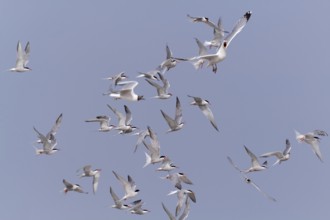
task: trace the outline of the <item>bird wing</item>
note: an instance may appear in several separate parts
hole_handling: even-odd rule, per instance
[[[180,124],[182,121],[182,110],[180,101],[178,97],[176,97],[176,105],[175,116],[175,120],[177,124]]]

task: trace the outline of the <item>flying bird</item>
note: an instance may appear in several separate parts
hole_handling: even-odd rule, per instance
[[[108,108],[117,116],[118,120],[118,125],[113,129],[119,130],[120,135],[121,134],[125,134],[130,133],[134,130],[137,128],[131,124],[132,119],[132,114],[130,110],[127,105],[124,105],[125,115],[117,110],[117,109],[112,107],[108,104],[107,103]]]
[[[139,190],[140,189],[136,189],[136,185],[133,179],[132,179],[130,175],[128,175],[128,180],[124,179],[123,177],[119,175],[114,171],[113,172],[113,173],[115,176],[120,182],[122,184],[124,188],[125,194],[120,200],[120,201],[135,197],[138,194]]]
[[[50,131],[44,136],[46,138],[42,140],[40,138],[35,142],[40,143],[42,143],[42,145],[45,140],[48,140],[49,143],[51,140],[51,139],[55,139],[55,136],[61,124],[63,116],[62,112],[57,118],[54,125],[52,127]],[[39,133],[38,131],[37,133]]]
[[[56,149],[57,142],[54,135],[52,134],[48,135],[50,136],[48,137],[42,134],[34,127],[33,128],[38,135],[38,140],[42,143],[43,147],[44,148],[40,149],[35,148],[37,156],[38,155],[43,154],[47,155],[51,155],[60,150],[57,147]]]
[[[194,61],[193,64],[196,69],[200,67],[199,63],[201,59],[204,60],[208,61],[207,67],[208,66],[212,66],[212,70],[215,74],[217,71],[217,63],[221,62],[222,61],[226,58],[226,51],[229,45],[232,40],[245,26],[250,18],[253,12],[249,11],[244,14],[244,15],[236,24],[233,29],[232,32],[227,35],[222,42],[222,43],[215,54],[209,54],[197,56],[189,59],[187,60]]]
[[[88,194],[88,192],[84,192],[79,184],[73,184],[69,182],[64,179],[63,178],[63,183],[65,186],[64,190],[63,190],[65,194],[70,191],[73,191],[81,193]]]
[[[25,47],[24,51],[23,52],[22,46],[20,42],[21,41],[18,41],[17,46],[17,56],[16,63],[15,67],[14,67],[8,70],[12,72],[24,72],[32,70],[30,68],[26,66],[29,61],[30,48],[30,44],[28,41]]]
[[[83,172],[80,176],[80,178],[83,177],[93,177],[93,193],[95,194],[97,190],[100,176],[101,172],[101,169],[97,169],[93,170],[91,169],[91,165],[87,165],[83,167]]]
[[[185,207],[183,212],[178,219],[179,220],[183,220],[187,219],[188,216],[190,211],[190,204],[189,199],[187,196],[185,202]],[[166,207],[162,202],[162,206],[164,210],[168,216],[170,220],[176,220],[176,218]]]
[[[284,161],[288,160],[290,157],[291,145],[289,140],[287,138],[286,141],[286,146],[284,151],[283,152],[277,151],[270,152],[262,154],[260,157],[265,158],[272,156],[274,156],[278,159],[277,160],[273,165],[273,166],[279,163],[279,164]]]
[[[102,94],[104,95],[108,95],[111,97],[115,98],[116,100],[118,99],[122,99],[128,101],[137,101],[144,100],[143,95],[137,95],[134,90],[138,83],[137,81],[120,81],[122,82],[118,82],[117,85],[123,86],[121,90],[115,91],[114,91],[111,86],[110,89],[107,93]]]
[[[319,146],[320,138],[319,136],[328,136],[328,135],[325,131],[319,130],[315,130],[311,132],[304,134],[302,134],[295,130],[296,138],[296,139],[299,143],[304,142],[310,145],[311,145],[313,151],[322,163],[323,161],[321,153]]]
[[[172,93],[169,93],[168,90],[170,86],[170,84],[168,80],[160,73],[158,73],[158,75],[161,80],[163,84],[162,86],[158,84],[154,81],[149,79],[145,79],[149,84],[156,88],[157,92],[157,96],[152,97],[154,98],[163,99],[167,99],[171,97],[172,95]]]
[[[103,132],[107,132],[113,129],[114,127],[114,125],[109,125],[109,123],[111,119],[111,118],[105,115],[101,115],[99,116],[95,116],[97,117],[90,119],[84,121],[87,122],[98,122],[100,125],[100,129],[99,127],[98,131]]]
[[[122,202],[117,195],[116,195],[111,186],[110,187],[110,194],[112,198],[113,199],[115,204],[111,206],[113,207],[111,208],[114,208],[122,210],[130,208],[130,206],[126,204],[122,203]]]
[[[141,200],[136,200],[138,201],[133,202],[133,206],[129,209],[130,213],[134,214],[143,215],[151,211],[149,211],[149,210],[141,208],[143,207],[141,206],[145,203]]]
[[[204,115],[211,123],[214,128],[218,131],[219,131],[218,127],[217,126],[212,112],[210,108],[209,107],[210,104],[208,100],[205,100],[199,97],[192,96],[188,95],[188,97],[190,97],[194,99],[194,101],[189,104],[193,105],[197,105],[200,109]]]
[[[189,199],[195,203],[196,203],[196,199],[195,194],[192,190],[182,189],[178,189],[180,190],[175,190],[170,192],[168,195],[178,194],[177,195],[178,201],[176,207],[175,216],[178,216],[186,200],[189,196]]]
[[[180,101],[178,97],[176,97],[176,104],[175,115],[174,119],[173,119],[164,112],[161,110],[160,110],[163,116],[167,123],[170,128],[166,133],[179,130],[183,127],[184,123],[182,121],[182,110]]]
[[[128,78],[125,74],[125,72],[121,72],[117,74],[103,79],[110,80],[111,80],[116,87],[118,83],[119,82],[125,80]]]
[[[150,144],[147,144],[144,140],[142,141],[144,145],[147,149],[149,153],[145,152],[146,157],[146,161],[143,167],[145,167],[149,165],[149,164],[153,164],[162,162],[165,158],[165,156],[161,156],[160,153],[160,145],[157,135],[153,131],[148,125],[148,130],[150,138]]]

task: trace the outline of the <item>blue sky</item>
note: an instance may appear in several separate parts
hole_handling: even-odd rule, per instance
[[[318,129],[330,132],[328,119],[330,110],[327,97],[329,92],[328,56],[330,31],[327,27],[329,2],[325,1],[310,2],[306,1],[275,2],[256,1],[188,1],[130,1],[24,1],[15,0],[3,2],[1,8],[2,43],[0,43],[0,106],[1,110],[0,121],[0,165],[3,169],[0,191],[3,203],[0,209],[0,218],[12,220],[71,219],[168,219],[161,206],[161,201],[174,213],[177,197],[167,196],[174,186],[159,178],[167,174],[155,172],[156,166],[143,167],[145,159],[143,146],[133,155],[136,136],[97,132],[97,125],[84,123],[86,119],[103,114],[111,116],[113,124],[117,121],[106,105],[111,105],[122,111],[125,103],[132,111],[134,125],[144,129],[149,124],[158,135],[162,153],[168,155],[194,183],[190,188],[196,193],[197,203],[192,205],[188,220],[200,219],[204,216],[227,219],[278,219],[283,217],[293,219],[327,219],[330,214],[328,206],[329,163],[330,159],[329,138],[322,138],[320,146],[325,162],[320,163],[308,145],[296,143],[294,129],[303,133]],[[242,15],[251,9],[252,16],[246,27],[231,43],[225,60],[219,64],[217,74],[213,74],[210,67],[197,70],[188,62],[180,63],[165,75],[171,83],[170,91],[181,100],[185,125],[183,129],[174,133],[166,134],[167,126],[160,113],[160,108],[172,116],[174,112],[175,96],[168,100],[149,99],[136,103],[112,99],[101,94],[109,88],[109,82],[101,79],[124,70],[131,80],[139,80],[136,92],[148,98],[155,95],[155,91],[142,78],[136,79],[137,73],[152,70],[165,59],[165,44],[169,45],[174,55],[178,57],[191,57],[197,55],[196,37],[203,41],[212,39],[212,30],[205,25],[191,23],[185,15],[206,16],[215,21],[221,16],[225,30],[230,30]],[[247,146],[257,155],[270,151],[284,149],[286,137],[292,142],[291,160],[260,173],[253,173],[249,176],[266,192],[277,199],[276,203],[267,200],[253,188],[243,182],[239,174],[230,165],[226,159],[228,155],[242,168],[249,167],[250,161],[242,145]],[[112,173],[112,169],[124,176],[130,173],[141,191],[138,197],[145,201],[145,208],[152,211],[144,216],[137,216],[110,208],[113,202],[108,191],[110,184],[119,196],[124,192]],[[63,120],[57,135],[58,145],[61,151],[51,156],[35,155],[32,143],[37,139],[33,127],[44,133],[49,131],[59,113],[63,113]],[[25,73],[5,72],[15,64],[16,46],[18,39],[24,44],[30,40],[31,52],[29,66],[33,71]],[[208,99],[221,132],[216,132],[197,107],[189,105],[188,94]],[[96,196],[92,194],[91,179],[78,179],[75,170],[87,164],[102,169],[99,187]],[[68,193],[64,196],[62,178],[80,184],[89,194]]]

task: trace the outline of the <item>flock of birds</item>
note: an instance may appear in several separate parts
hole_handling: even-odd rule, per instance
[[[149,126],[145,129],[134,133],[138,128],[132,124],[132,113],[127,105],[124,105],[124,113],[108,104],[107,106],[119,121],[116,125],[110,123],[111,117],[102,114],[84,121],[89,122],[99,123],[99,132],[117,131],[121,135],[132,134],[138,136],[134,153],[142,143],[145,147],[145,163],[143,167],[156,164],[161,164],[156,170],[167,172],[167,176],[161,177],[172,182],[175,189],[167,195],[177,195],[177,202],[174,214],[162,203],[162,207],[170,220],[183,220],[188,217],[190,210],[190,201],[196,203],[196,196],[193,190],[185,188],[193,183],[184,172],[174,172],[178,167],[173,163],[168,155],[162,155],[160,151],[160,144],[156,132]],[[193,23],[203,23],[212,28],[213,32],[213,39],[203,42],[196,38],[196,42],[199,49],[198,55],[190,58],[180,58],[174,57],[168,45],[166,45],[166,59],[153,70],[145,73],[140,72],[137,78],[144,78],[146,82],[156,89],[157,95],[151,98],[166,100],[173,96],[169,91],[170,83],[165,77],[165,73],[174,68],[180,62],[191,62],[196,69],[202,68],[205,62],[207,67],[212,67],[212,72],[217,73],[217,64],[226,58],[226,51],[233,38],[244,28],[252,15],[251,11],[247,11],[238,21],[230,32],[223,29],[221,19],[215,24],[206,17],[199,17],[187,16]],[[131,175],[126,178],[120,175],[116,171],[112,171],[114,176],[122,186],[124,190],[124,194],[120,199],[110,185],[110,194],[114,203],[113,208],[128,211],[133,214],[143,215],[150,211],[143,207],[144,201],[140,199],[129,202],[140,194],[136,184]],[[121,72],[105,79],[112,81],[110,87],[104,94],[117,100],[121,99],[130,102],[144,100],[144,96],[136,94],[134,89],[139,85],[138,81],[129,80],[125,73]],[[36,155],[51,155],[58,152],[56,135],[64,115],[60,114],[51,129],[46,135],[33,128],[38,138],[35,144],[41,144],[42,148],[35,147]],[[244,146],[245,151],[251,159],[251,167],[244,169],[239,168],[229,156],[227,158],[229,162],[241,175],[246,183],[251,185],[271,201],[277,200],[266,193],[252,180],[247,175],[252,172],[261,171],[268,169],[267,161],[260,163],[257,157],[248,147]],[[315,130],[304,135],[295,130],[297,141],[309,144],[317,157],[322,161],[322,156],[319,146],[320,136],[327,136],[327,132],[320,130]],[[163,117],[169,128],[167,132],[176,132],[184,127],[180,97],[176,97],[175,113],[174,118],[160,110]],[[15,72],[21,72],[32,71],[28,66],[30,52],[30,45],[28,41],[23,51],[21,42],[18,42],[16,66],[9,70]],[[187,95],[192,99],[190,104],[198,107],[209,121],[215,130],[220,132],[214,116],[210,108],[209,101],[196,96]],[[92,165],[87,165],[77,170],[79,177],[92,177],[93,193],[96,194],[102,169],[92,169]],[[277,159],[273,166],[280,164],[290,158],[291,146],[290,141],[286,138],[284,151],[269,152],[262,154],[260,158],[276,157]],[[63,178],[64,193],[71,191],[88,194],[79,184],[72,183]],[[217,52],[210,53],[213,47]]]

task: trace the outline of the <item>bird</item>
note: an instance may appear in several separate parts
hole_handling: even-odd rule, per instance
[[[100,176],[101,172],[101,169],[97,169],[93,170],[91,169],[91,165],[87,165],[83,167],[83,172],[80,176],[80,178],[83,177],[93,177],[93,193],[95,194],[97,190]]]
[[[162,163],[160,167],[155,170],[158,171],[165,171],[169,172],[170,171],[178,168],[175,164],[174,166],[174,162],[173,164],[169,157],[166,156],[162,161]]]
[[[144,99],[143,95],[137,95],[134,91],[135,87],[139,84],[138,83],[137,81],[120,81],[122,82],[118,82],[117,85],[123,86],[121,90],[115,91],[114,91],[111,86],[110,89],[107,93],[103,93],[103,95],[108,95],[116,99],[122,99],[128,101],[137,101],[144,100]]]
[[[62,112],[57,118],[54,125],[53,125],[51,129],[46,135],[47,136],[43,136],[47,139],[41,140],[40,138],[35,142],[39,143],[43,143],[43,141],[48,140],[48,143],[52,138],[54,139],[57,132],[61,124],[63,116]],[[38,131],[37,133],[39,133]]]
[[[236,166],[230,157],[227,157],[227,158],[232,165],[239,171],[242,173],[247,173],[257,171],[261,171],[267,169],[267,161],[265,161],[261,166],[256,156],[245,146],[244,147],[248,155],[250,156],[251,160],[251,167],[245,170],[242,170]]]
[[[198,46],[199,50],[198,55],[201,56],[205,55],[207,54],[207,50],[206,46],[204,46],[202,42],[197,38],[195,38],[195,40]],[[201,59],[200,59],[196,61],[194,65],[198,67],[197,69],[198,69],[202,68],[205,62],[205,60]]]
[[[150,211],[146,209],[142,209],[142,206],[144,203],[142,200],[138,200],[132,203],[135,204],[129,209],[130,213],[134,214],[143,215],[149,212],[150,212]]]
[[[229,45],[232,40],[245,26],[250,18],[253,12],[249,11],[244,14],[244,15],[236,24],[233,29],[232,32],[227,35],[222,42],[220,46],[215,54],[210,54],[202,55],[191,58],[187,60],[194,61],[193,64],[196,69],[200,67],[199,62],[200,59],[204,60],[208,61],[207,67],[208,66],[212,66],[212,70],[215,74],[217,71],[217,63],[221,62],[222,61],[226,58],[226,51]]]
[[[296,138],[296,139],[299,143],[304,142],[310,145],[311,145],[313,151],[322,163],[323,161],[321,153],[319,146],[320,138],[319,136],[328,136],[328,135],[325,131],[319,130],[315,130],[311,132],[304,134],[302,134],[295,130]]]
[[[180,101],[178,97],[176,97],[176,106],[175,115],[174,119],[173,119],[164,112],[161,110],[160,110],[163,116],[167,123],[170,128],[166,133],[179,130],[183,127],[184,123],[182,121],[182,110]]]
[[[162,74],[163,74],[173,68],[177,65],[178,61],[187,61],[187,59],[181,58],[173,57],[173,55],[168,45],[166,45],[166,58],[159,66],[160,69]]]
[[[260,192],[267,198],[270,199],[270,200],[275,202],[277,200],[275,199],[260,189],[260,187],[249,178],[247,176],[244,172],[237,167],[229,156],[227,156],[227,158],[230,164],[237,170],[241,173],[243,178],[245,182],[251,185]]]
[[[128,175],[128,180],[124,179],[123,177],[119,175],[114,171],[112,171],[115,176],[120,182],[122,184],[124,188],[125,194],[120,200],[120,201],[130,199],[128,198],[132,198],[136,196],[140,190],[138,189],[136,189],[136,185],[134,181],[131,177],[132,176]]]
[[[64,190],[63,190],[65,194],[70,191],[73,191],[81,193],[88,194],[88,192],[83,191],[80,185],[78,184],[73,184],[64,179],[63,178],[63,183],[65,186]]]
[[[197,105],[205,116],[210,122],[214,128],[218,131],[219,131],[218,127],[217,126],[212,112],[210,108],[209,109],[210,102],[199,97],[193,96],[188,95],[188,97],[190,97],[194,99],[194,101],[189,104],[193,105]]]
[[[26,66],[29,61],[30,48],[30,44],[31,43],[27,42],[24,50],[23,52],[22,46],[20,42],[21,41],[18,41],[17,46],[17,55],[16,64],[14,68],[9,69],[9,71],[14,72],[24,72],[32,70],[30,68]]]
[[[162,70],[160,64],[156,69],[146,72],[147,73],[141,72],[137,72],[140,74],[136,77],[139,78],[144,77],[144,78],[152,80],[157,80],[157,81],[159,80],[157,76],[155,75],[162,72],[160,71]]]
[[[186,174],[182,172],[177,172],[179,173],[168,174],[168,175],[164,177],[160,177],[163,179],[167,179],[171,181],[174,185],[176,188],[181,189],[182,189],[182,184],[181,184],[182,182],[186,184],[192,185],[193,183],[187,176]]]
[[[183,189],[179,189],[177,190],[171,191],[168,195],[178,194],[177,195],[178,201],[176,206],[175,217],[176,215],[177,217],[180,212],[188,196],[189,198],[189,199],[195,203],[196,203],[196,198],[195,193],[191,190]]]
[[[282,162],[288,160],[290,157],[291,145],[289,140],[287,138],[286,140],[286,146],[284,151],[283,152],[277,151],[265,153],[260,156],[260,157],[264,158],[272,156],[274,156],[278,159],[277,160],[273,165],[273,166],[279,163],[280,165],[281,163]]]
[[[122,203],[122,202],[117,195],[116,195],[111,186],[110,187],[110,194],[112,198],[113,199],[115,204],[111,206],[113,207],[111,208],[114,208],[122,210],[130,208],[130,206],[126,204]]]
[[[132,114],[130,110],[127,105],[124,105],[125,115],[117,110],[117,109],[112,107],[108,104],[107,103],[108,108],[117,116],[118,120],[118,125],[113,127],[115,130],[119,130],[119,133],[122,134],[130,133],[134,130],[137,128],[131,124],[132,119]]]
[[[196,17],[190,16],[188,13],[187,16],[192,22],[197,23],[204,23],[211,27],[211,28],[216,29],[219,31],[226,32],[221,28],[221,24],[220,26],[219,23],[221,23],[221,19],[219,18],[218,22],[218,25],[215,24],[211,21],[210,21],[208,17]]]
[[[106,132],[111,131],[114,127],[114,125],[109,125],[109,123],[111,119],[111,118],[105,115],[98,115],[100,116],[95,116],[97,117],[90,119],[84,121],[87,122],[99,122],[100,126],[101,127],[97,130],[101,132]]]
[[[189,199],[187,196],[185,202],[185,207],[183,212],[178,219],[179,220],[184,220],[188,217],[190,210],[190,204]],[[176,218],[166,207],[162,202],[162,206],[164,210],[168,216],[170,220],[176,220]]]
[[[44,144],[42,149],[37,149],[35,146],[36,154],[38,155],[43,154],[47,155],[51,155],[55,153],[60,150],[57,147],[56,149],[57,142],[54,135],[52,134],[48,135],[50,136],[48,137],[42,134],[34,127],[33,128],[38,135],[38,140],[40,140],[40,143]]]
[[[163,99],[167,99],[171,97],[172,95],[172,93],[169,93],[168,90],[170,86],[170,85],[169,81],[160,73],[158,73],[158,75],[161,80],[163,84],[163,86],[161,86],[152,80],[148,79],[145,79],[149,84],[156,88],[157,92],[157,96],[152,97],[154,98]]]
[[[133,135],[137,135],[138,137],[137,141],[135,146],[134,153],[137,151],[138,145],[140,145],[144,139],[148,136],[150,136],[149,131],[150,130],[146,129],[144,130],[140,130],[140,131],[133,134]]]
[[[114,83],[115,87],[118,83],[119,82],[124,80],[128,78],[125,74],[125,72],[121,72],[117,74],[103,79],[110,80]]]
[[[212,47],[219,48],[221,45],[222,40],[223,42],[224,35],[225,33],[229,33],[229,32],[224,30],[222,26],[222,22],[220,17],[218,20],[217,27],[215,28],[213,28],[213,39],[209,41],[204,41],[204,45],[205,47],[209,47],[211,49]]]
[[[158,140],[157,136],[153,131],[150,126],[148,126],[148,130],[150,138],[150,144],[148,144],[143,140],[142,142],[149,152],[150,153],[145,152],[146,157],[146,161],[143,167],[145,167],[149,165],[149,164],[153,164],[162,162],[165,158],[165,156],[161,156],[160,153],[160,144]]]

